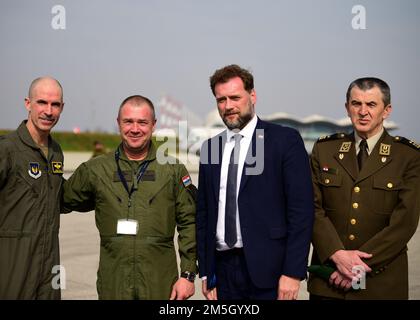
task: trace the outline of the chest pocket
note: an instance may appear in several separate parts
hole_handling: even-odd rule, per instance
[[[384,214],[391,214],[398,202],[398,195],[403,186],[402,178],[392,177],[374,177],[373,182],[373,187],[372,210],[377,213]]]
[[[38,198],[40,195],[41,189],[40,185],[40,181],[38,181],[30,177],[25,177],[25,173],[17,172],[16,177],[17,177],[18,189],[16,194],[21,193],[30,192],[30,193],[34,198]],[[23,183],[19,183],[20,180]],[[40,177],[39,179],[44,179]]]
[[[174,201],[175,198],[173,192],[173,188],[170,187],[173,186],[173,181],[170,177],[166,177],[162,179],[157,181],[143,181],[142,184],[146,193],[146,198],[149,205],[153,205],[155,203],[160,200],[166,200]]]
[[[329,173],[322,172],[320,175],[319,183],[323,186],[326,187],[340,187],[342,184],[342,176]]]
[[[340,175],[322,172],[319,177],[319,183],[321,186],[321,190],[323,198],[328,200],[324,202],[324,206],[326,210],[336,210],[342,207],[342,191],[341,187],[343,182],[343,177]]]

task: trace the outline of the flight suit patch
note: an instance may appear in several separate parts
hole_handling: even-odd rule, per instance
[[[37,179],[41,177],[42,173],[40,169],[39,163],[37,162],[30,162],[29,164],[29,168],[28,173],[32,178]]]
[[[132,172],[130,171],[122,171],[122,173],[124,176],[127,182],[131,182],[132,180]],[[113,182],[121,182],[118,172],[116,171],[113,176]]]
[[[185,175],[187,176],[182,177],[182,182],[184,186],[184,187],[188,188],[187,187],[192,184],[192,181],[189,175]]]
[[[145,171],[145,172],[142,177],[142,181],[155,181],[156,179],[155,171],[153,170],[149,170]]]
[[[53,173],[56,174],[62,174],[63,172],[63,166],[62,162],[53,162],[55,161],[51,162],[52,170]]]

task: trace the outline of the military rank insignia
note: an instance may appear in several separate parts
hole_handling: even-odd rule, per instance
[[[350,150],[350,149],[352,142],[343,142],[340,148],[339,152],[349,152]]]
[[[55,174],[62,174],[63,172],[63,166],[62,162],[54,162],[54,160],[51,164],[52,168],[52,172]]]
[[[380,149],[379,154],[385,156],[389,156],[390,154],[391,145],[387,144],[385,144],[381,143],[380,145]]]
[[[30,162],[29,165],[28,175],[35,179],[36,179],[40,178],[42,173],[40,169],[39,163],[35,162]]]
[[[337,133],[332,135],[327,135],[321,136],[318,140],[318,142],[328,141],[332,140],[341,139],[347,136],[343,133]]]
[[[413,148],[418,151],[420,151],[420,144],[417,143],[412,140],[409,140],[403,137],[397,136],[393,139],[397,142],[402,143]]]
[[[318,141],[321,141],[326,139],[330,137],[331,136],[324,136],[326,135],[319,137]]]
[[[185,175],[187,176],[182,177],[182,182],[184,186],[184,187],[188,188],[187,187],[192,184],[192,181],[189,175]]]

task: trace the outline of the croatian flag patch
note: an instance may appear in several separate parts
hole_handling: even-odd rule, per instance
[[[185,188],[186,187],[187,187],[192,184],[192,183],[191,179],[189,175],[185,175],[187,176],[182,177],[182,182]]]

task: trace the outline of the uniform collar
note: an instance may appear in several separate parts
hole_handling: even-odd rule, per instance
[[[19,126],[17,130],[17,132],[21,140],[27,145],[35,149],[40,150],[40,148],[33,139],[26,125],[28,120],[24,120]],[[48,147],[50,150],[51,142],[51,137],[52,136],[48,135]]]
[[[156,146],[152,139],[149,148],[148,153],[145,159],[139,161],[142,161],[140,162],[147,161],[154,161],[156,158]],[[121,142],[118,148],[120,156],[118,157],[122,160],[129,161],[133,161],[129,159],[128,158],[124,151],[122,143]]]
[[[382,136],[383,132],[384,134],[384,129],[382,126],[382,128],[378,133],[371,137],[367,139],[366,138],[368,149],[369,156]],[[360,143],[362,139],[355,131],[354,133],[355,145],[356,149],[356,153],[358,152]]]

